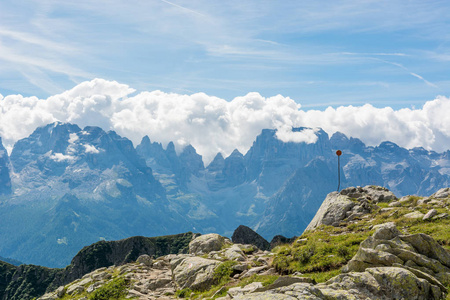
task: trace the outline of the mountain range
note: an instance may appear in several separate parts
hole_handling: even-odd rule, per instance
[[[116,240],[136,235],[153,236],[173,234],[190,231],[205,233],[214,232],[230,237],[233,230],[241,224],[250,226],[267,239],[279,234],[287,236],[300,235],[317,211],[326,195],[337,188],[337,148],[344,152],[340,158],[341,188],[348,186],[380,185],[388,188],[399,196],[415,194],[426,195],[450,184],[450,151],[438,153],[420,148],[404,149],[391,142],[384,142],[375,147],[365,145],[362,141],[337,133],[330,136],[321,129],[313,129],[317,139],[312,143],[284,142],[277,138],[277,130],[265,129],[258,135],[251,148],[244,154],[236,150],[226,158],[220,153],[206,166],[194,147],[189,144],[178,154],[172,142],[165,146],[146,137],[135,148],[130,140],[111,131],[89,126],[82,129],[77,125],[57,122],[37,129],[28,137],[17,142],[9,155],[0,141],[0,256],[25,262],[52,267],[63,267],[84,246],[100,240]],[[300,133],[309,128],[293,128],[294,132]]]

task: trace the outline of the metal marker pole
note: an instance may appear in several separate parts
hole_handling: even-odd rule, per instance
[[[337,150],[336,153],[336,154],[338,157],[338,186],[337,190],[339,193],[340,187],[340,156],[342,155],[342,151],[341,150]]]

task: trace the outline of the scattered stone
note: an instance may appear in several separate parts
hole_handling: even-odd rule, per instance
[[[447,188],[443,188],[439,190],[435,193],[431,195],[431,198],[449,198],[450,196],[450,189],[448,186]]]
[[[78,284],[74,284],[70,286],[69,286],[66,292],[67,294],[71,295],[75,295],[80,293],[84,291],[84,287]]]
[[[415,211],[404,215],[405,218],[416,219],[421,219],[425,216],[424,214],[417,211]]]
[[[423,221],[428,220],[432,218],[438,214],[436,213],[438,213],[436,209],[432,209],[430,210],[424,215],[423,220],[425,220]]]
[[[141,263],[149,267],[151,267],[153,265],[153,261],[151,257],[149,255],[145,254],[140,256],[139,256],[137,260],[136,261],[137,263]]]
[[[231,288],[228,290],[228,294],[233,298],[238,297],[236,296],[247,294],[252,292],[258,289],[263,287],[261,282],[254,282],[252,283],[247,285],[243,287],[239,287]]]
[[[426,204],[432,200],[428,197],[424,197],[426,198],[419,199],[417,202],[417,205],[421,205]]]
[[[438,200],[431,200],[428,204],[435,207],[444,207],[445,205],[446,204],[442,201]]]
[[[241,273],[242,272],[249,269],[249,266],[246,264],[236,264],[238,265],[233,265],[232,268],[234,270]]]
[[[259,266],[261,267],[256,267],[249,269],[246,273],[241,276],[241,278],[245,278],[250,277],[255,274],[261,273],[262,271],[267,270],[267,266]]]
[[[55,292],[58,297],[61,298],[65,295],[66,291],[64,287],[65,286],[59,286],[61,287],[57,288]]]
[[[446,213],[442,213],[442,214],[437,215],[432,218],[434,220],[436,220],[444,218],[448,218],[449,216],[450,215]]]
[[[396,208],[390,207],[386,208],[382,208],[380,209],[380,213],[390,212],[391,211],[395,209]]]
[[[281,276],[271,284],[265,287],[263,287],[259,288],[255,291],[260,292],[274,289],[291,285],[295,283],[303,283],[314,284],[315,282],[313,279],[305,277],[289,276]]]
[[[224,255],[228,260],[241,261],[245,261],[246,259],[246,257],[242,250],[240,249],[238,245],[234,244],[229,248],[225,250]]]

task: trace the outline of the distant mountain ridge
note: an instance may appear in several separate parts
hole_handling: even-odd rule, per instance
[[[112,131],[106,132],[100,128],[89,126],[83,129],[74,124],[54,123],[37,129],[28,137],[17,142],[9,157],[0,143],[0,255],[29,263],[58,267],[65,266],[80,248],[101,239],[115,240],[135,235],[155,236],[191,231],[204,233],[215,232],[230,237],[233,229],[244,223],[269,240],[278,233],[288,237],[300,235],[317,211],[326,195],[337,188],[337,159],[335,152],[338,148],[344,152],[341,158],[341,187],[373,185],[385,186],[399,196],[410,194],[427,195],[436,190],[450,185],[450,151],[438,153],[420,148],[408,150],[387,141],[376,147],[367,147],[358,139],[350,138],[339,132],[330,137],[321,129],[314,129],[317,139],[314,143],[283,142],[276,137],[276,130],[264,129],[244,155],[237,150],[227,157],[219,153],[209,165],[205,166],[201,157],[191,145],[186,146],[180,153],[176,153],[173,142],[165,147],[145,136],[135,149],[130,141]],[[309,128],[293,128],[299,133]]]

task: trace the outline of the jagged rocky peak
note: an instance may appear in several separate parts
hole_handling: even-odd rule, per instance
[[[349,141],[348,137],[343,133],[339,132],[335,132],[330,138],[330,142],[334,148],[346,148]]]
[[[331,136],[330,141],[332,148],[336,150],[338,149],[342,150],[349,150],[354,153],[359,153],[363,151],[365,147],[365,145],[360,139],[351,137],[349,138],[344,134],[340,132],[336,132]],[[345,155],[345,151],[344,152]]]
[[[208,166],[207,169],[210,172],[215,172],[222,171],[225,165],[225,160],[222,154],[219,152],[214,158]]]
[[[143,137],[140,144],[141,145],[145,147],[147,147],[151,145],[151,141],[149,137],[147,135]]]
[[[318,137],[315,143],[295,142],[284,142],[277,138],[277,131],[266,129],[258,136],[250,149],[244,157],[247,169],[247,181],[257,180],[263,193],[267,196],[273,195],[293,173],[297,169],[304,166],[313,159],[319,156],[325,157],[330,155],[331,151],[331,146],[327,133],[320,129],[314,129],[301,127],[299,128],[293,128],[293,131],[298,132],[305,130],[313,130],[315,135]]]
[[[0,139],[0,196],[3,195],[7,195],[11,194],[11,179],[9,173],[9,159],[7,151],[3,146],[1,136]]]
[[[161,172],[161,168],[164,169],[170,168],[171,164],[167,156],[166,152],[163,148],[161,143],[153,142],[153,144],[148,136],[144,136],[141,141],[141,142],[136,148],[137,153],[142,156],[145,160],[148,166],[156,170]]]
[[[228,184],[231,186],[235,186],[240,184],[244,182],[246,178],[246,168],[245,164],[244,157],[236,148],[230,156],[225,159],[224,164],[223,173],[227,179]]]
[[[193,174],[198,175],[200,171],[204,169],[204,165],[203,163],[202,156],[197,153],[195,148],[191,145],[189,143],[183,150],[180,154],[179,157],[180,161],[189,172]]]
[[[38,157],[44,154],[48,154],[48,157],[52,157],[52,154],[57,154],[53,158],[57,161],[68,161],[69,157],[64,155],[71,141],[71,135],[82,130],[76,125],[66,123],[56,122],[39,128],[38,128],[28,137],[18,141],[14,146],[10,158],[11,162],[16,172],[21,171],[24,166],[31,162],[36,161]]]
[[[171,141],[170,141],[167,146],[166,149],[166,153],[169,155],[173,155],[177,156],[174,143]]]
[[[92,168],[106,169],[116,165],[119,161],[130,167],[136,168],[143,172],[147,172],[145,165],[137,155],[131,141],[118,135],[113,131],[106,132],[101,128],[93,126],[88,126],[81,130],[77,125],[66,123],[57,122],[37,129],[27,138],[18,141],[15,145],[11,154],[11,161],[14,168],[15,172],[19,172],[28,165],[34,166],[49,175],[60,175],[68,165],[87,163]]]
[[[379,155],[389,155],[389,157],[393,156],[394,157],[404,157],[408,155],[409,151],[404,148],[403,148],[392,142],[388,141],[383,141],[379,146],[375,147],[374,152],[375,153]]]
[[[250,166],[251,172],[251,176],[255,176],[261,171],[262,165],[265,161],[283,160],[292,160],[292,164],[304,165],[308,161],[314,157],[323,155],[331,151],[331,146],[329,141],[328,134],[321,129],[314,130],[314,133],[318,138],[315,143],[295,142],[284,142],[277,138],[276,131],[277,130],[265,129],[258,136],[250,149],[245,156],[245,159]],[[300,132],[304,130],[313,130],[310,128],[301,127],[292,129],[293,132]]]

